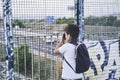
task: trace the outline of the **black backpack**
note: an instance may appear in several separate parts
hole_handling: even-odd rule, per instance
[[[88,51],[85,44],[83,43],[79,43],[81,44],[77,44],[76,47],[76,66],[75,71],[73,68],[68,62],[63,55],[63,58],[65,61],[71,68],[75,73],[81,73],[85,72],[89,69],[90,63],[90,59]]]

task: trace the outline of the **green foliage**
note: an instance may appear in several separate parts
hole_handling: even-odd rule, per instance
[[[24,75],[25,73],[25,69],[26,71],[26,75],[30,77],[32,72],[32,65],[33,63],[33,70],[34,74],[33,74],[35,78],[36,76],[36,80],[39,79],[39,76],[41,80],[44,80],[49,79],[51,74],[50,73],[50,68],[51,70],[50,63],[51,59],[49,59],[42,57],[37,58],[40,59],[38,62],[34,62],[32,63],[32,59],[34,61],[35,57],[32,57],[32,53],[29,52],[29,46],[26,44],[21,44],[23,45],[19,45],[21,46],[15,49],[15,61],[16,65],[15,63],[15,69],[17,73],[19,68],[19,73]],[[41,65],[39,65],[40,67],[40,73],[37,72],[39,72],[38,69],[39,71],[38,63]],[[26,65],[26,67],[24,66]],[[25,63],[26,61],[26,64]]]
[[[33,70],[37,73],[34,74],[36,78],[36,80],[39,80],[40,77],[40,80],[49,80],[50,78],[51,76],[52,78],[51,74],[52,76],[51,71],[51,61],[53,60],[43,57],[38,58],[40,59],[39,62],[37,62],[34,67],[35,70]],[[40,68],[38,68],[38,63],[40,64],[40,66],[39,64]],[[40,73],[37,72],[40,70]],[[53,64],[52,65],[53,67]]]
[[[113,25],[117,27],[120,27],[120,20],[118,20],[114,22]]]
[[[46,20],[42,19],[38,22],[46,22],[44,21]]]
[[[98,18],[94,17],[95,16],[91,16],[87,18],[84,20],[84,22],[85,24],[90,25],[96,25],[97,21],[98,23]]]
[[[4,47],[6,46],[0,43],[0,54],[3,54],[4,52]]]
[[[56,21],[57,24],[73,24],[74,23],[74,19],[72,18],[68,18],[68,19],[64,17],[65,18],[58,18]]]
[[[4,52],[5,48],[4,50],[5,47],[6,46],[0,43],[0,59],[1,61],[5,61],[5,57]]]
[[[20,27],[21,28],[25,28],[25,27],[22,21],[18,20],[14,20],[16,21],[13,21],[13,27],[17,26],[16,25]]]
[[[3,19],[0,19],[0,21],[3,21]]]
[[[107,17],[100,17],[98,23],[97,21],[99,27],[100,26],[107,26],[107,19],[106,21]]]
[[[117,17],[111,16],[110,15],[107,19],[106,25],[107,24],[109,26],[113,26],[113,24],[117,19]]]
[[[118,28],[119,24],[119,20],[116,19],[118,18],[113,16],[105,17],[106,16],[100,17],[90,16],[84,19],[84,24],[86,25],[90,25],[103,26],[117,26]]]
[[[17,65],[16,70],[19,68],[19,72],[23,74],[25,73],[25,69],[28,76],[31,72],[32,68],[32,62],[31,64],[32,60],[32,56],[30,55],[33,54],[29,52],[29,48],[27,44],[22,44],[21,46],[16,49],[15,53],[16,57],[15,56],[16,63],[16,67]],[[19,65],[18,66],[18,64],[19,64]],[[25,66],[26,66],[26,67],[25,68]]]

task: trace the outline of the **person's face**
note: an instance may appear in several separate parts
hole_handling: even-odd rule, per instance
[[[67,42],[71,40],[71,38],[70,34],[65,33],[65,37]]]

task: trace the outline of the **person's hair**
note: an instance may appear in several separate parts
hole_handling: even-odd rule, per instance
[[[68,24],[64,29],[64,30],[68,35],[69,33],[72,38],[73,39],[77,39],[79,35],[79,27],[77,25],[73,24]]]

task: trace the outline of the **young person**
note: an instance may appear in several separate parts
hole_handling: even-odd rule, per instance
[[[63,36],[61,41],[60,41],[56,47],[56,49],[54,51],[55,54],[58,55],[63,55],[64,57],[75,70],[75,51],[76,45],[73,45],[76,43],[77,43],[78,38],[79,34],[79,27],[77,25],[71,24],[69,24],[65,27],[64,32],[65,32]],[[63,63],[62,76],[62,80],[84,80],[84,78],[83,73],[77,74],[79,73],[75,73],[65,61],[63,58]],[[72,44],[73,42],[74,44]]]

